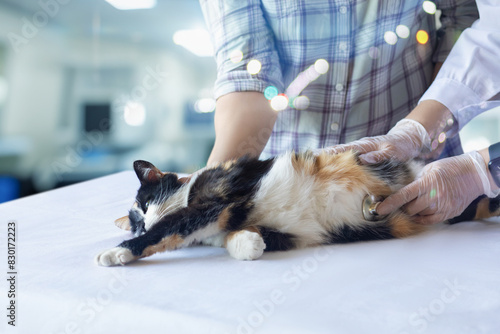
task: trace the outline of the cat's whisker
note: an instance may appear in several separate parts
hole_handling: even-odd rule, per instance
[[[160,219],[165,216],[165,215],[173,212],[185,206],[179,203],[167,203],[167,205],[165,206],[160,207],[158,211],[154,214]]]

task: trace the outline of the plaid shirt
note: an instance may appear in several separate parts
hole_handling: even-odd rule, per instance
[[[435,62],[442,62],[450,51],[457,31],[470,26],[478,17],[475,2],[470,0],[452,0],[434,1],[441,12],[441,29],[437,31],[435,15],[423,11],[423,1],[393,0],[247,0],[200,0],[216,53],[218,73],[215,89],[215,97],[238,91],[264,91],[269,86],[276,86],[280,93],[288,92],[291,83],[319,59],[325,59],[329,65],[328,71],[307,85],[299,94],[310,99],[307,109],[296,109],[292,104],[279,114],[269,141],[262,154],[263,158],[276,155],[288,150],[301,150],[325,147],[348,142],[364,137],[385,134],[398,121],[406,116],[414,107],[431,82]],[[443,156],[462,153],[459,136],[448,139]],[[247,72],[247,63],[255,59],[263,65],[257,75]],[[419,44],[415,36],[418,30],[426,31],[430,39],[424,44]],[[235,51],[242,53],[243,59],[234,59]]]

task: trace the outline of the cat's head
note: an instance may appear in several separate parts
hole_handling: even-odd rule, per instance
[[[140,160],[134,162],[134,170],[140,182],[140,187],[137,193],[136,200],[129,212],[129,217],[130,229],[134,234],[139,235],[147,231],[150,227],[156,223],[166,214],[178,208],[182,204],[177,202],[182,200],[181,196],[174,196],[178,191],[189,179],[187,178],[179,178],[176,173],[163,172],[149,162]],[[176,200],[174,197],[180,197]]]

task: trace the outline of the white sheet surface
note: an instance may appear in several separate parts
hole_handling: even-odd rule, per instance
[[[0,329],[15,333],[246,333],[500,333],[500,220],[464,223],[453,226],[441,226],[432,231],[414,238],[323,247],[287,252],[267,253],[258,261],[244,262],[231,259],[224,249],[205,247],[194,247],[153,256],[123,267],[104,268],[94,265],[93,258],[98,252],[116,245],[132,235],[115,227],[113,220],[124,215],[133,201],[138,185],[134,172],[126,172],[0,205],[2,268],[6,268],[6,226],[9,220],[17,221],[18,310],[16,327],[7,326],[7,319],[3,314]],[[1,305],[4,314],[8,301],[4,278]]]

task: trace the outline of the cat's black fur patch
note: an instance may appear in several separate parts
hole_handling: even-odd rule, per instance
[[[354,228],[348,225],[343,225],[340,229],[330,232],[328,240],[328,243],[332,244],[339,243],[346,243],[362,241],[382,240],[386,239],[390,239],[394,238],[388,225],[382,222],[374,226],[369,226],[357,228]]]
[[[411,171],[406,163],[390,159],[392,160],[387,160],[377,163],[373,164],[365,165],[371,171],[379,178],[388,184],[404,184],[409,183],[404,181],[408,180],[411,176]]]
[[[486,195],[482,195],[477,198],[458,216],[448,220],[448,224],[453,224],[460,223],[460,222],[473,220],[476,215],[478,204],[480,201],[487,197]]]
[[[225,230],[230,232],[231,231],[236,231],[242,229],[247,221],[247,218],[250,212],[253,208],[253,202],[244,202],[237,205],[233,205],[229,210],[230,216],[226,223]]]
[[[208,173],[202,173],[195,181],[191,188],[188,201],[188,205],[194,204],[200,202],[214,201],[224,203],[235,203],[246,201],[254,196],[260,181],[269,171],[273,165],[274,159],[260,160],[246,156],[236,161],[233,165],[228,168],[221,166],[214,168]]]
[[[448,220],[448,224],[454,224],[466,221],[474,220],[476,216],[478,209],[479,203],[484,200],[488,200],[488,209],[491,214],[494,215],[496,211],[500,209],[500,195],[495,198],[489,198],[488,199],[486,195],[482,195],[472,201],[470,205],[458,216]]]
[[[230,215],[225,227],[227,231],[233,231],[241,229],[253,207],[252,199],[257,191],[259,182],[269,171],[273,165],[274,159],[260,160],[244,157],[230,167],[226,169],[220,166],[210,171],[210,173],[201,173],[191,187],[188,199],[188,206],[193,206],[210,207],[216,205],[221,205],[228,207]]]
[[[220,206],[214,206],[207,209],[201,209],[190,207],[186,207],[166,216],[160,221],[154,225],[144,234],[140,236],[123,242],[117,246],[128,248],[134,256],[141,256],[145,249],[149,246],[160,243],[164,238],[173,235],[178,235],[184,238],[189,236],[196,231],[202,229],[212,222],[216,221],[218,216],[224,207]]]
[[[283,233],[275,229],[261,226],[258,227],[258,228],[266,245],[266,251],[284,251],[289,250],[295,248],[294,236],[289,233]]]
[[[489,204],[489,211],[493,213],[500,209],[500,196],[495,197],[497,198],[491,198]]]
[[[134,209],[131,209],[128,215],[132,234],[136,234],[138,232],[143,233],[141,232],[146,232],[144,228],[145,224],[142,216],[139,212]]]

